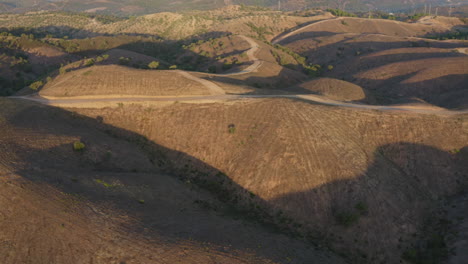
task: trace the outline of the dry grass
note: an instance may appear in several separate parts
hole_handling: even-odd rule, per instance
[[[328,78],[319,78],[314,80],[303,83],[297,86],[297,87],[305,89],[318,94],[323,95],[330,99],[342,101],[353,101],[362,100],[366,99],[366,94],[363,89],[363,88],[359,86],[352,83],[336,79]]]
[[[52,97],[91,96],[172,96],[197,95],[207,95],[211,94],[208,88],[200,83],[185,77],[176,71],[141,70],[120,66],[111,65],[109,66],[95,66],[67,73],[58,77],[52,82],[48,84],[40,91],[40,95]]]
[[[318,230],[339,248],[358,260],[364,261],[358,252],[365,252],[370,263],[378,263],[384,260],[397,263],[401,252],[397,247],[415,239],[410,236],[424,223],[424,208],[430,208],[433,201],[431,197],[437,198],[456,191],[459,186],[457,182],[466,182],[462,157],[452,158],[449,150],[463,148],[468,141],[467,116],[451,118],[424,115],[379,113],[372,111],[341,109],[282,99],[272,100],[258,100],[225,105],[220,103],[202,105],[178,104],[160,109],[153,109],[147,115],[138,105],[120,110],[78,110],[91,116],[102,115],[110,123],[146,136],[153,141],[197,158],[225,173],[230,179],[263,200],[263,204],[273,211],[282,210],[286,215],[303,224],[306,230]],[[335,222],[336,213],[351,211],[359,202],[364,202],[368,208],[368,213],[346,229]],[[183,165],[184,155],[176,155],[171,158]],[[235,124],[236,132],[229,135],[228,124]]]
[[[270,232],[258,225],[232,219],[229,215],[219,216],[225,210],[224,205],[188,182],[182,182],[165,172],[174,170],[159,163],[171,164],[171,150],[161,146],[152,148],[142,137],[60,109],[8,99],[0,99],[0,176],[0,229],[0,262],[5,264],[34,262],[40,264],[55,262],[68,263],[122,263],[256,263],[269,264],[286,262],[299,264],[314,261],[321,263],[344,263],[340,259],[310,248],[308,244]],[[73,151],[73,141],[83,141],[87,146],[82,152]]]

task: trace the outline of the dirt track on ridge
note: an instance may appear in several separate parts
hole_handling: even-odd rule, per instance
[[[121,103],[125,102],[132,103],[155,102],[192,102],[215,101],[240,100],[245,99],[283,98],[295,99],[332,106],[353,108],[357,109],[385,111],[402,112],[422,114],[449,115],[464,114],[468,114],[468,110],[463,110],[455,111],[435,109],[424,107],[399,105],[397,106],[369,105],[354,103],[349,103],[328,99],[317,95],[299,94],[294,95],[221,95],[203,96],[181,97],[150,97],[146,96],[136,97],[104,97],[82,98],[62,98],[58,99],[52,98],[47,98],[36,96],[15,96],[9,98],[13,98],[38,102],[47,105],[68,107],[81,108],[86,108],[90,106],[81,106],[81,104],[94,103],[101,103],[105,102],[110,103]]]

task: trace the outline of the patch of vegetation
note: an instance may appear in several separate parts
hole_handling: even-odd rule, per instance
[[[229,126],[228,124],[228,133],[230,134],[234,134],[236,131],[236,126],[234,124],[230,124]]]
[[[331,13],[335,16],[346,17],[356,17],[357,15],[353,13],[351,13],[338,9],[327,9],[325,10]]]
[[[80,141],[75,141],[73,144],[73,150],[76,151],[83,151],[85,148],[85,144]]]
[[[120,57],[119,60],[119,64],[122,65],[129,65],[131,60],[131,58],[124,57]]]
[[[242,4],[240,4],[240,11],[248,12],[263,11],[271,11],[271,9],[267,8],[268,7],[258,6],[253,6]]]
[[[94,65],[96,61],[94,61],[96,60],[92,58],[87,60],[86,60],[84,65],[86,66],[84,67],[89,67]]]
[[[344,212],[340,212],[335,215],[335,218],[338,224],[343,226],[345,227],[349,227],[357,222],[359,218],[359,214],[358,214],[354,212],[346,211],[342,211]]]
[[[431,39],[442,40],[456,39],[461,40],[468,40],[468,31],[463,32],[459,30],[454,30],[456,31],[444,34],[440,34],[433,36],[428,36],[427,38]]]
[[[159,62],[155,61],[153,61],[149,63],[148,66],[149,69],[157,69],[159,66]]]
[[[37,81],[29,85],[29,88],[36,91],[37,90],[43,86],[44,85],[43,81]]]
[[[296,62],[302,66],[304,72],[308,75],[312,77],[317,77],[321,75],[323,70],[322,71],[322,66],[317,64],[307,64],[306,60],[308,60],[306,58],[298,54],[286,47],[277,44],[273,46],[273,47],[282,51],[293,57],[296,61]],[[285,63],[285,61],[280,58],[280,62],[278,63]],[[273,53],[271,54],[277,58],[274,53],[278,54],[275,52],[271,52]]]
[[[412,21],[416,21],[423,17],[427,15],[428,14],[422,13],[416,13],[416,14],[409,16],[408,15],[408,19]]]
[[[368,214],[368,208],[367,204],[361,201],[356,204],[352,210],[345,210],[339,211],[335,213],[335,219],[338,224],[343,226],[345,227],[349,227],[357,223],[360,217]]]
[[[246,25],[250,27],[252,31],[254,31],[257,35],[257,37],[261,40],[266,40],[265,35],[273,35],[273,33],[269,31],[268,31],[267,27],[261,26],[257,26],[253,23],[251,22],[246,23]]]
[[[445,239],[444,235],[440,233],[436,233],[431,235],[429,239],[425,241],[424,245],[420,247],[416,247],[408,249],[402,254],[402,258],[407,261],[414,264],[435,264],[442,263],[441,261],[445,259],[449,256],[449,251]]]
[[[94,181],[99,184],[100,184],[105,187],[108,188],[110,188],[118,186],[119,185],[113,184],[108,183],[103,180],[99,179],[95,179]]]
[[[282,65],[283,66],[287,65],[288,64],[285,58],[282,56],[277,52],[273,50],[271,50],[271,53],[273,57],[274,57],[278,64]]]
[[[217,71],[217,67],[214,65],[212,65],[208,67],[208,72],[211,73],[216,73]]]
[[[449,153],[454,154],[458,154],[462,151],[459,149],[453,149],[449,151]]]

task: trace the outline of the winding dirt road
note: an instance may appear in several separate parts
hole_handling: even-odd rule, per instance
[[[221,101],[251,99],[280,98],[285,98],[301,100],[326,105],[359,109],[384,111],[405,112],[423,114],[450,115],[468,114],[468,110],[464,110],[454,111],[442,109],[432,109],[427,107],[409,106],[400,105],[396,106],[370,105],[337,101],[326,98],[321,96],[308,94],[280,95],[226,95],[224,90],[216,84],[207,80],[192,75],[188,72],[184,71],[178,71],[179,74],[202,84],[210,90],[211,95],[201,96],[180,97],[146,96],[109,96],[75,97],[51,98],[53,97],[42,97],[38,95],[20,96],[12,96],[9,98],[32,101],[47,105],[55,106],[80,108],[87,107],[91,103],[116,103],[168,102],[192,102],[215,101]],[[259,45],[252,39],[242,35],[238,35],[251,45],[251,49],[246,52],[253,64],[241,71],[232,73],[222,74],[214,74],[202,73],[211,76],[223,76],[247,74],[255,71],[262,65],[262,61],[256,58],[255,54],[259,49]],[[284,36],[276,41],[277,42],[309,26],[316,24],[314,23]],[[316,23],[328,21],[324,20]]]
[[[241,71],[229,73],[219,74],[196,72],[198,74],[202,74],[206,76],[230,76],[248,74],[256,71],[264,63],[255,56],[256,53],[259,49],[259,45],[252,39],[243,35],[238,36],[248,42],[251,47],[246,53],[249,59],[254,63]],[[203,85],[209,90],[211,95],[222,95],[226,93],[221,87],[214,83],[205,79],[195,76],[186,71],[179,70],[178,73],[187,78],[197,82]]]
[[[183,102],[226,101],[233,100],[254,99],[277,98],[284,98],[300,100],[315,103],[332,106],[368,110],[388,111],[397,112],[402,112],[422,114],[451,115],[468,114],[468,110],[462,110],[456,111],[410,106],[404,106],[400,105],[396,106],[370,105],[337,101],[325,98],[320,96],[307,94],[298,94],[294,95],[216,95],[202,96],[180,97],[160,97],[150,96],[128,97],[109,97],[79,98],[68,98],[54,99],[37,96],[12,96],[11,98],[32,101],[47,105],[76,108],[85,108],[90,107],[84,104],[95,103],[131,103],[156,102]]]
[[[319,22],[308,24],[302,27],[292,31],[284,35],[280,35],[275,38],[272,40],[272,44],[277,44],[289,37],[297,34],[305,30],[310,27],[315,26],[319,24],[326,23],[330,21],[336,20],[353,19],[361,19],[363,18],[349,17],[338,17],[334,18],[317,21]],[[384,36],[389,37],[389,35],[382,34],[378,33],[335,33],[338,34],[363,35],[370,36]],[[413,40],[432,41],[437,41],[426,38],[417,37],[403,36],[405,37],[401,37],[401,38]],[[397,24],[407,24],[407,23],[399,21],[382,19],[380,20],[384,20],[387,22],[391,22]]]

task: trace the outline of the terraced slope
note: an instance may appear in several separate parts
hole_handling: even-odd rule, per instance
[[[42,96],[51,97],[101,96],[172,96],[195,95],[204,95],[217,94],[211,87],[205,85],[204,80],[200,80],[188,74],[178,71],[163,71],[139,70],[121,66],[111,65],[104,66],[95,66],[71,72],[60,76],[46,86],[38,93]],[[219,89],[215,85],[214,88]]]
[[[224,173],[230,181],[237,183],[234,187],[210,177],[210,169],[196,162],[191,163],[194,181],[207,181],[218,187],[210,189],[228,200],[249,204],[253,203],[273,214],[283,227],[296,229],[300,234],[326,240],[335,248],[358,263],[398,262],[403,252],[412,248],[411,244],[415,242],[425,220],[435,207],[435,201],[457,192],[468,184],[466,143],[468,139],[467,115],[451,117],[343,109],[284,99],[253,100],[235,103],[191,104],[176,104],[162,108],[146,108],[139,106],[125,106],[118,109],[76,110],[93,117],[100,116],[108,123],[144,135],[153,141],[181,152],[169,154],[177,164],[185,164],[186,157],[179,153],[186,153]],[[224,197],[225,189],[230,190],[233,196]]]
[[[197,11],[182,13],[175,13],[165,12],[136,17],[136,18],[104,23],[96,19],[80,15],[70,15],[62,13],[39,13],[17,14],[0,14],[0,28],[10,29],[15,28],[26,28],[40,32],[52,33],[59,36],[67,35],[71,37],[89,37],[108,34],[138,34],[159,37],[166,39],[182,39],[198,35],[209,35],[215,37],[224,35],[228,32],[270,39],[288,29],[296,27],[297,25],[331,17],[330,14],[320,12],[317,17],[307,17],[293,16],[273,11],[265,11],[253,12],[240,10],[240,5],[236,7],[204,12]]]
[[[355,75],[356,83],[361,85],[369,89],[376,94],[383,100],[406,98],[417,97],[435,105],[450,108],[466,109],[468,106],[468,57],[464,56],[459,57],[445,58],[436,58],[397,62],[363,71]]]
[[[427,17],[415,23],[407,23],[375,19],[339,18],[314,23],[277,38],[275,42],[285,45],[289,48],[307,58],[308,63],[321,65],[324,70],[323,76],[349,81],[368,91],[368,102],[383,104],[400,103],[415,100],[420,100],[439,107],[459,109],[464,109],[467,105],[465,93],[468,83],[466,68],[466,55],[462,52],[467,45],[468,41],[458,40],[439,41],[414,37],[434,34],[460,26],[461,20],[457,19],[435,19]]]
[[[361,101],[366,100],[366,96],[371,97],[371,95],[366,95],[366,91],[357,85],[352,83],[336,79],[328,78],[320,78],[302,83],[296,87],[303,89],[319,94],[331,99],[341,101]],[[372,98],[368,98],[367,97],[367,101],[372,101]]]
[[[139,135],[103,124],[102,119],[94,120],[59,109],[8,99],[0,99],[0,245],[0,262],[5,264],[24,263],[237,263],[345,263],[340,259],[322,250],[316,250],[309,244],[269,231],[257,222],[244,218],[230,207],[188,181],[180,181],[177,176],[176,160],[171,160],[171,150],[149,142]],[[73,143],[78,140],[85,143],[85,150],[73,151]]]

